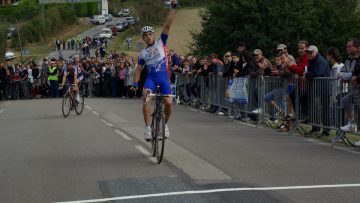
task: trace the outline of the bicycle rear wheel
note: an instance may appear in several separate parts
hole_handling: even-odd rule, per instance
[[[75,111],[77,115],[80,115],[82,112],[84,108],[84,98],[82,94],[80,94],[80,101],[75,104]]]
[[[155,120],[154,115],[152,115],[153,119],[152,117],[151,129],[152,141],[151,139],[152,153],[152,157],[155,157],[156,155],[156,128],[155,130],[156,122],[156,118]]]
[[[70,94],[65,94],[63,98],[62,105],[62,112],[64,117],[66,118],[70,113],[72,106],[72,100]]]
[[[161,113],[161,115],[155,120],[157,120],[156,125],[156,138],[155,142],[156,142],[155,146],[156,150],[156,155],[158,162],[159,165],[162,161],[164,153],[165,141],[165,117],[163,113]]]

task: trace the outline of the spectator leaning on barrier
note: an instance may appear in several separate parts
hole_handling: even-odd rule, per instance
[[[288,53],[287,48],[288,47],[284,44],[279,44],[277,47],[277,51],[280,52],[285,52],[283,53],[287,54],[287,56],[292,62],[296,63],[296,61],[294,57]]]
[[[330,77],[330,71],[329,64],[326,59],[322,56],[320,54],[317,47],[313,45],[312,45],[306,50],[308,51],[308,55],[309,63],[308,70],[305,75],[307,79],[319,77]],[[321,94],[320,98],[322,102],[322,118],[323,126],[329,126],[328,123],[329,105],[328,101],[329,95],[329,87],[327,81],[323,81],[321,84],[321,89],[319,90]],[[329,129],[325,128],[324,128],[320,136],[329,136]],[[314,125],[311,131],[311,132],[316,133],[320,132],[320,128]],[[309,102],[312,105],[316,105],[316,98],[310,97]],[[320,112],[309,112],[314,114]]]
[[[260,49],[255,49],[254,51],[254,55],[256,63],[255,71],[249,74],[254,77],[265,75],[270,75],[273,68],[271,62],[266,58],[265,57]]]
[[[338,49],[334,47],[330,47],[327,52],[327,56],[326,57],[331,67],[331,77],[337,77],[340,73],[345,64],[341,63],[341,58]]]
[[[258,78],[259,76],[270,75],[271,75],[271,71],[273,68],[271,62],[266,58],[265,57],[260,49],[255,49],[253,53],[255,58],[255,68],[251,73],[250,71],[250,76],[254,78]],[[249,85],[253,85],[254,87],[254,106],[256,109],[251,112],[257,114],[261,113],[260,114],[262,113],[262,109],[258,107],[258,90],[259,89],[255,88],[256,84],[254,82],[256,82],[255,80],[251,80],[250,82],[254,81],[253,82],[253,83]]]
[[[230,65],[227,71],[222,74],[223,77],[236,77],[236,74],[240,72],[241,69],[242,71],[242,65],[240,59],[240,54],[238,53],[233,53],[232,52]]]
[[[223,57],[223,72],[227,72],[230,68],[232,58],[231,60],[232,51],[231,53],[231,51],[227,51],[227,53],[226,51]]]
[[[286,93],[288,96],[286,97],[287,105],[287,114],[285,117],[286,124],[280,126],[280,130],[281,132],[285,132],[289,131],[292,127],[291,118],[293,117],[294,107],[293,109],[293,104],[295,101],[295,85],[291,79],[287,81],[287,86]],[[298,73],[294,72],[293,73],[293,69],[300,69],[297,64],[296,64],[289,58],[287,53],[285,52],[280,52],[279,54],[281,61],[282,65],[282,69],[283,70],[279,71],[279,75],[283,78],[287,78],[292,76],[293,75]],[[305,102],[307,106],[307,99]],[[293,95],[293,100],[291,99],[292,97]]]
[[[215,53],[214,53],[210,55],[210,61],[209,72],[210,74],[215,76],[220,75],[222,75],[223,71],[223,62],[220,60],[219,59],[217,54]]]
[[[299,58],[296,64],[293,64],[293,65],[289,67],[289,70],[295,74],[296,74],[300,77],[302,77],[306,67],[308,66],[308,59],[307,50],[309,46],[309,43],[306,41],[300,41],[298,44],[298,50]]]
[[[214,81],[216,86],[220,85],[219,84],[219,79],[218,81],[217,76],[221,76],[223,73],[223,62],[219,60],[218,56],[216,53],[212,53],[214,54],[211,54],[209,58],[210,58],[210,64],[208,69],[209,71],[209,75],[211,76],[215,76],[216,81],[215,79]],[[210,110],[211,113],[214,113],[218,111],[219,110],[219,106],[211,105]],[[209,91],[215,91],[214,89],[210,89]]]
[[[354,102],[354,97],[359,97],[360,72],[360,64],[359,57],[360,41],[355,38],[350,38],[347,44],[347,52],[349,56],[345,63],[345,69],[342,69],[347,72],[341,72],[338,76],[344,81],[350,81],[352,86],[352,92],[348,94],[342,99],[341,103],[341,107],[344,108],[345,119],[349,119],[347,125],[340,127],[340,129],[346,132],[357,132],[357,126],[354,120],[355,118],[355,113],[352,107],[352,103]],[[356,145],[360,145],[360,142],[357,142]]]

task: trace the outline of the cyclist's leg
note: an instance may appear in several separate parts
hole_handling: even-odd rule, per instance
[[[167,75],[162,76],[164,77],[160,77],[157,85],[161,86],[160,87],[160,93],[163,94],[171,94],[171,86]],[[165,110],[164,108],[165,118],[165,123],[167,123],[171,115],[172,111],[172,102],[173,98],[171,97],[165,97],[164,100]]]
[[[80,101],[80,94],[79,94],[81,86],[81,82],[84,78],[82,74],[80,75],[79,75],[77,80],[77,84],[76,84],[78,88],[74,91],[75,93],[75,97],[77,101]]]
[[[144,121],[146,126],[150,126],[151,124],[151,98],[147,98],[149,99],[147,101],[146,94],[149,92],[147,91],[154,92],[155,90],[155,84],[151,76],[148,76],[144,84],[143,91],[143,101],[144,99],[143,107],[143,111]]]

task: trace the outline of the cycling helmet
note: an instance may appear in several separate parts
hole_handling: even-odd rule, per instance
[[[150,32],[154,33],[155,32],[154,28],[153,28],[149,26],[146,26],[142,28],[141,31],[141,35],[142,35],[147,32]]]

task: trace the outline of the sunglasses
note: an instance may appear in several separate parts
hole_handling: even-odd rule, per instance
[[[231,57],[231,55],[225,55],[225,57]]]

